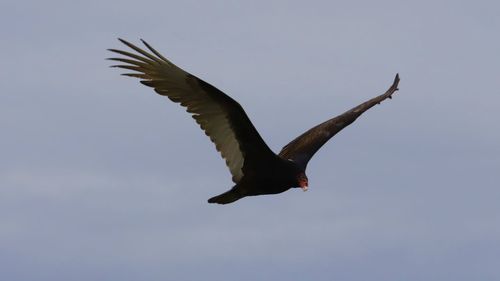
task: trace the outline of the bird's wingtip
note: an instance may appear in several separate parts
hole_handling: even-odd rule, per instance
[[[398,89],[398,85],[400,80],[399,73],[397,73],[394,79],[394,81],[392,87],[393,88],[394,88],[396,92]]]

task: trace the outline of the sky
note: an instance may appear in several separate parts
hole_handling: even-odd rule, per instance
[[[499,1],[152,1],[4,1],[0,2],[0,99],[0,279],[5,280],[110,280],[349,280],[500,280],[500,173],[500,90]],[[291,190],[280,195],[246,198],[225,206],[209,204],[205,200],[232,187],[229,172],[212,144],[182,108],[110,67],[108,48],[126,48],[115,39],[120,37],[137,44],[142,37],[177,65],[212,84],[240,102],[266,142],[275,152],[302,132],[388,89],[396,73],[401,75],[400,89],[393,98],[371,109],[322,148],[308,164],[309,191]]]

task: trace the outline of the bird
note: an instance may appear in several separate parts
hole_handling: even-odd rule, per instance
[[[389,98],[397,91],[400,79],[397,73],[394,82],[386,92],[358,105],[351,109],[308,130],[283,147],[281,151],[277,154],[272,151],[262,138],[239,103],[215,87],[199,78],[185,71],[167,59],[145,41],[140,39],[148,51],[122,39],[118,38],[121,43],[128,47],[127,51],[116,49],[107,49],[118,56],[107,59],[120,63],[112,66],[131,71],[121,75],[139,78],[141,83],[154,89],[157,94],[164,96],[184,107],[213,143],[224,159],[231,174],[235,185],[229,190],[221,194],[208,199],[208,203],[228,204],[248,196],[278,194],[293,188],[300,188],[304,191],[308,191],[308,178],[305,172],[308,162],[319,149],[331,138],[354,121],[367,110]]]

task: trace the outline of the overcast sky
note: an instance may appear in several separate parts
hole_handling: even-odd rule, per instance
[[[0,2],[0,280],[104,280],[108,281],[151,280],[500,280],[500,110],[500,5],[498,1],[266,1],[170,1],[4,1]],[[226,206],[208,204],[205,200],[232,187],[229,171],[209,140],[183,109],[109,66],[107,48],[125,48],[116,40],[118,36],[138,44],[141,37],[178,65],[219,88],[240,102],[267,143],[276,152],[293,138],[313,126],[387,90],[397,72],[401,75],[400,90],[393,99],[373,108],[324,146],[308,165],[310,191],[291,190],[279,195],[247,198]]]

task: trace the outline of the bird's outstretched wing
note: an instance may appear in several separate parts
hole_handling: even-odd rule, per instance
[[[332,137],[344,128],[352,123],[363,113],[375,105],[380,103],[388,98],[392,98],[392,94],[398,90],[399,76],[397,74],[391,87],[383,94],[367,101],[336,117],[322,123],[310,129],[295,139],[285,146],[283,148],[279,154],[282,158],[292,160],[305,170],[308,162],[317,151]]]
[[[110,60],[121,62],[122,64],[112,66],[134,71],[131,73],[126,73],[122,75],[140,78],[142,84],[153,87],[156,92],[185,107],[215,145],[217,149],[225,160],[235,183],[239,182],[245,173],[246,167],[256,165],[261,161],[266,161],[268,157],[275,155],[265,143],[251,122],[240,104],[213,86],[192,75],[178,67],[164,57],[143,40],[150,53],[124,40],[118,39],[124,44],[136,52],[135,53],[114,49],[108,50],[123,56],[119,58],[110,58]]]

